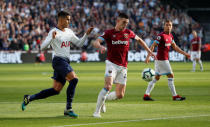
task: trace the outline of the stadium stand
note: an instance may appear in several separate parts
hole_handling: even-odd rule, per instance
[[[73,30],[78,36],[82,36],[85,30],[90,26],[94,26],[95,28],[93,34],[89,37],[87,41],[83,47],[84,50],[91,51],[95,50],[89,43],[99,35],[106,29],[112,28],[115,22],[115,16],[120,12],[126,12],[130,17],[130,23],[129,28],[131,29],[143,38],[148,45],[150,45],[155,35],[161,31],[164,19],[171,19],[174,24],[174,30],[175,41],[183,48],[188,49],[190,40],[192,36],[190,33],[192,29],[196,29],[201,37],[203,36],[202,27],[184,12],[175,9],[168,5],[163,4],[158,0],[102,0],[104,1],[96,0],[71,0],[67,2],[66,0],[4,0],[0,2],[0,50],[10,50],[33,51],[38,51],[41,43],[44,38],[52,27],[55,27],[56,21],[56,15],[58,11],[63,10],[67,10],[71,13],[72,17],[70,26]],[[130,46],[131,49],[139,51],[141,50],[141,47],[136,44],[138,43],[132,43]],[[72,50],[82,50],[74,46],[71,46]]]

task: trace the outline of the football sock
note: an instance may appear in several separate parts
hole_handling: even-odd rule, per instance
[[[50,88],[48,89],[43,90],[36,94],[32,95],[29,97],[29,101],[34,101],[34,100],[47,98],[47,97],[59,94],[60,93],[53,88]]]
[[[193,60],[193,71],[195,71],[196,64],[196,60]]]
[[[78,80],[79,79],[76,78],[72,79],[70,82],[69,80],[69,85],[66,91],[67,98],[66,109],[69,110],[67,109],[72,109],[72,104],[75,93],[76,86],[78,82]]]
[[[151,81],[148,83],[148,86],[146,90],[145,94],[150,95],[150,94],[154,87],[156,82],[158,81],[155,79]]]
[[[96,108],[96,112],[98,112],[99,113],[102,105],[105,103],[106,97],[109,91],[105,88],[103,88],[100,92],[98,96]]]
[[[170,91],[171,89],[172,96],[176,96],[177,95],[174,84],[174,79],[172,78],[168,78],[168,84]]]
[[[113,91],[111,92],[107,95],[106,100],[116,100],[117,98],[116,93],[117,92]]]
[[[200,66],[200,69],[203,70],[203,68],[202,61],[200,59],[198,62]]]

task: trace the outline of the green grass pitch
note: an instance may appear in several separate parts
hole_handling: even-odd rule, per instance
[[[128,64],[128,77],[126,93],[125,97],[121,100],[111,101],[106,101],[107,111],[100,119],[91,117],[95,109],[97,96],[99,92],[103,87],[104,83],[104,75],[105,63],[91,63],[73,63],[71,64],[80,79],[77,88],[73,108],[79,115],[79,119],[73,119],[63,116],[63,112],[65,107],[66,91],[67,84],[59,95],[42,100],[35,101],[29,104],[24,112],[20,108],[24,93],[25,94],[33,94],[52,86],[52,69],[51,64],[43,64],[39,65],[31,64],[0,64],[0,127],[69,127],[73,126],[86,127],[162,127],[205,127],[210,126],[210,62],[204,62],[204,72],[200,72],[197,64],[197,72],[190,72],[193,63],[171,62],[172,67],[175,75],[175,84],[177,93],[186,97],[187,101],[178,102],[173,101],[167,83],[167,78],[163,76],[156,84],[151,96],[157,101],[151,102],[145,102],[141,99],[147,86],[147,83],[141,79],[141,71],[147,67],[154,68],[152,62],[148,65],[137,62]]]

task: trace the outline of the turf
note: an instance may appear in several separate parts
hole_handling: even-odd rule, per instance
[[[78,120],[63,116],[63,112],[65,105],[66,95],[65,95],[67,83],[60,95],[41,100],[35,101],[28,105],[26,111],[22,112],[20,106],[24,94],[33,94],[38,92],[43,89],[48,88],[52,86],[52,81],[50,77],[52,76],[52,69],[51,64],[0,64],[0,127],[63,127],[70,126],[93,127],[104,127],[108,126],[121,127],[162,127],[166,126],[175,127],[179,126],[188,127],[205,127],[210,126],[210,62],[204,62],[204,72],[200,72],[198,67],[196,72],[190,72],[193,63],[187,63],[177,62],[171,63],[175,76],[175,84],[177,92],[181,95],[186,96],[187,100],[181,102],[173,101],[167,83],[167,77],[162,77],[156,84],[155,88],[152,93],[152,97],[157,101],[151,102],[145,102],[141,99],[147,86],[147,83],[141,79],[141,71],[147,67],[153,68],[153,62],[148,65],[141,63],[129,63],[128,68],[128,77],[126,95],[122,100],[110,101],[106,101],[107,111],[100,120],[92,117],[95,108],[97,96],[103,86],[105,63],[91,63],[73,63],[71,64],[79,78],[79,81],[73,106],[75,111],[79,116]]]

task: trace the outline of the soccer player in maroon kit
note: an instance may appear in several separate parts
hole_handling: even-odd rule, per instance
[[[177,94],[175,89],[174,82],[174,75],[171,68],[169,61],[169,51],[171,46],[172,46],[174,50],[184,55],[188,58],[190,58],[190,55],[179,48],[174,41],[173,35],[171,34],[172,26],[172,21],[168,20],[166,20],[164,24],[164,32],[160,33],[157,37],[153,44],[152,44],[150,48],[152,52],[154,50],[155,46],[158,46],[157,53],[157,60],[155,60],[155,73],[156,71],[155,79],[148,83],[148,86],[144,95],[143,100],[148,101],[153,101],[153,100],[150,96],[150,94],[155,85],[156,82],[160,79],[161,75],[167,75],[168,79],[168,85],[173,97],[173,100],[178,101],[186,100],[185,99],[185,97],[182,97]],[[151,55],[148,55],[145,61],[147,63],[149,62],[150,56]]]
[[[193,63],[193,67],[192,71],[195,72],[196,65],[196,61],[198,62],[200,66],[200,70],[203,71],[203,67],[201,59],[200,60],[201,54],[201,40],[199,36],[198,38],[196,31],[192,31],[193,37],[194,37],[191,41],[191,49],[190,47],[191,51],[191,59]]]
[[[104,87],[100,92],[98,96],[97,102],[96,109],[93,115],[95,117],[101,117],[100,112],[104,112],[106,111],[105,104],[105,100],[114,100],[123,98],[125,93],[127,77],[127,67],[128,61],[127,61],[129,46],[129,41],[130,39],[134,39],[145,48],[148,53],[154,57],[156,57],[147,46],[143,40],[139,37],[132,31],[126,28],[129,22],[128,16],[121,12],[117,18],[117,21],[115,27],[115,28],[108,30],[105,31],[104,34],[99,37],[98,38],[93,44],[94,47],[100,49],[101,52],[105,52],[106,48],[100,44],[104,41],[105,41],[107,45],[107,58],[106,63],[105,78],[105,82]],[[110,89],[111,90],[113,82],[115,85],[116,83],[116,90],[109,93]]]

